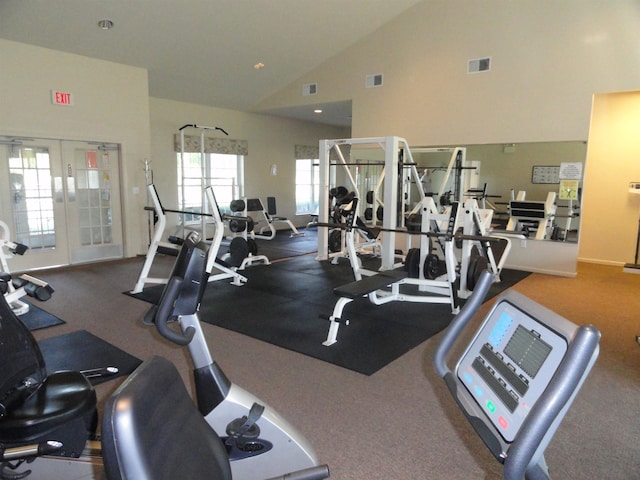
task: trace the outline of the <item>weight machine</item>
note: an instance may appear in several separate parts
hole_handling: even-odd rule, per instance
[[[357,254],[354,238],[356,223],[355,216],[357,197],[344,205],[345,223],[339,226],[345,230],[345,240],[351,267],[354,273],[354,282],[335,288],[334,292],[339,298],[331,315],[321,317],[331,322],[327,338],[323,344],[329,346],[337,342],[337,335],[340,323],[349,324],[349,320],[343,316],[344,307],[357,298],[367,295],[372,304],[379,305],[393,301],[432,303],[450,303],[454,314],[459,312],[459,298],[466,298],[471,295],[482,272],[489,269],[495,282],[500,282],[500,273],[509,253],[511,244],[509,237],[488,235],[487,231],[491,222],[492,210],[479,209],[475,199],[468,199],[462,207],[455,201],[441,214],[432,197],[424,197],[417,212],[409,216],[406,229],[393,229],[388,233],[404,235],[409,246],[417,236],[420,248],[408,248],[403,268],[372,270],[363,268]],[[504,244],[500,257],[495,253],[493,246],[498,243]],[[403,285],[417,286],[417,292],[403,290]],[[456,254],[455,246],[459,246],[460,256]],[[318,226],[332,227],[332,223]]]
[[[147,186],[148,195],[153,205],[144,209],[153,211],[156,219],[154,230],[144,264],[133,289],[130,293],[141,293],[146,284],[167,284],[168,278],[153,277],[149,276],[156,254],[163,251],[168,254],[177,255],[181,247],[179,241],[175,243],[164,241],[163,239],[167,223],[166,212],[182,214],[198,215],[213,219],[214,235],[208,253],[207,272],[211,274],[216,269],[219,273],[210,275],[208,281],[211,282],[226,279],[232,279],[232,285],[241,286],[248,280],[236,271],[248,253],[248,249],[244,251],[241,246],[234,249],[228,255],[227,259],[218,259],[217,255],[224,236],[224,228],[223,217],[218,207],[212,187],[207,187],[204,192],[212,213],[200,213],[166,209],[162,205],[154,185],[152,184]]]
[[[408,256],[404,267],[386,269],[381,267],[378,271],[369,270],[362,267],[356,251],[354,236],[355,235],[358,199],[354,197],[349,203],[343,205],[343,215],[347,218],[343,225],[345,232],[345,241],[351,267],[354,273],[354,282],[335,288],[334,292],[339,298],[331,315],[320,317],[330,322],[329,331],[323,345],[330,346],[336,343],[340,324],[348,325],[350,321],[343,316],[343,309],[351,302],[360,297],[367,296],[370,302],[376,305],[397,301],[428,303],[450,303],[453,313],[459,312],[459,304],[455,284],[457,276],[454,249],[454,231],[458,215],[458,202],[454,203],[447,214],[439,214],[431,196],[424,198],[420,231],[404,231],[396,229],[381,230],[392,235],[400,233],[420,235],[420,241],[427,252],[431,238],[437,238],[444,253],[444,273],[427,279],[424,270],[413,268],[413,262]],[[417,286],[418,293],[409,293],[402,289],[403,284]],[[440,224],[445,224],[445,230],[440,232]],[[319,227],[333,225],[319,223]]]
[[[258,232],[255,232],[255,228],[250,231],[250,237],[267,240],[275,239],[276,231],[274,224],[282,223],[288,226],[291,231],[290,237],[300,236],[304,236],[305,232],[300,232],[292,222],[287,217],[277,216],[276,203],[275,197],[267,197],[267,208],[266,210],[260,198],[246,199],[247,212],[255,212],[261,215],[266,223],[266,225],[262,226]],[[254,227],[262,222],[256,221]],[[269,234],[265,233],[268,229]]]
[[[374,226],[380,218],[377,216],[378,208],[382,206],[382,234],[380,252],[382,260],[381,270],[393,269],[396,255],[395,237],[392,233],[393,229],[403,228],[407,211],[406,201],[410,200],[412,196],[410,191],[411,185],[421,185],[421,178],[412,155],[412,151],[405,139],[394,136],[381,137],[325,140],[319,141],[319,159],[320,193],[318,219],[318,224],[326,224],[329,220],[331,204],[329,194],[331,188],[329,179],[336,178],[330,167],[334,165],[343,167],[344,173],[357,198],[362,198],[356,178],[350,167],[358,167],[361,163],[348,161],[343,151],[347,146],[351,148],[350,154],[352,158],[354,150],[373,147],[384,151],[384,163],[380,163],[382,169],[375,186],[370,195],[373,213],[372,218]],[[466,149],[462,147],[453,148],[435,148],[415,149],[421,153],[438,152],[451,152],[451,157],[446,169],[445,175],[435,196],[439,199],[445,196],[445,190],[452,172],[456,173],[455,185],[462,183],[466,157]],[[321,229],[318,234],[318,260],[325,260],[329,258],[329,230]],[[419,188],[417,192],[416,209],[422,200],[426,195],[423,189]],[[454,189],[455,200],[462,201],[462,191],[459,186]],[[405,168],[409,170],[408,174],[403,173]],[[332,158],[337,158],[336,162],[332,164]]]
[[[557,206],[556,204],[556,192],[549,192],[545,201],[525,201],[525,192],[519,192],[517,199],[510,202],[509,209],[510,217],[506,229],[507,231],[518,232],[522,232],[533,235],[536,240],[548,239],[552,238],[552,233],[554,226],[554,220]]]

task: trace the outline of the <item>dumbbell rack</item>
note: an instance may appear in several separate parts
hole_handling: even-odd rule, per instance
[[[248,253],[239,263],[238,270],[244,270],[245,267],[256,265],[271,265],[267,256],[257,254],[258,249],[257,244],[254,238],[249,238],[249,234],[254,230],[254,221],[248,214],[248,200],[245,198],[231,201],[230,208],[233,214],[226,216],[232,235],[231,244],[236,239],[242,238],[247,245]],[[232,246],[230,244],[230,256],[233,257]]]
[[[16,278],[12,278],[7,259],[11,258],[15,255],[22,255],[28,250],[27,246],[10,240],[10,231],[8,225],[4,222],[0,221],[0,264],[2,268],[0,272],[0,290],[11,307],[14,315],[24,315],[30,310],[30,304],[19,300],[23,297],[28,295],[41,301],[45,301],[49,299],[54,290],[45,282],[29,275],[24,274]]]

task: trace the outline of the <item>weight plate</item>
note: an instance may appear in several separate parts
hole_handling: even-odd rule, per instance
[[[419,270],[420,250],[417,248],[411,248],[407,253],[405,260],[405,270],[407,271],[410,278],[419,278]]]
[[[252,255],[256,255],[258,252],[258,247],[257,243],[254,239],[250,238],[246,240],[247,241],[249,252]]]
[[[342,238],[340,230],[334,230],[329,234],[328,243],[329,249],[332,253],[336,253],[342,251]]]
[[[229,252],[230,256],[227,262],[234,267],[239,267],[244,259],[248,257],[249,251],[248,241],[241,237],[236,237],[231,240],[229,247]]]
[[[374,196],[374,192],[372,191],[367,191],[366,196],[366,200],[367,204],[373,204]]]
[[[235,199],[237,200],[232,200],[230,203],[230,210],[233,212],[242,212],[244,211],[246,206],[244,201],[241,199]]]
[[[424,274],[425,278],[432,280],[436,279],[439,275],[440,269],[440,260],[438,256],[434,254],[429,254],[426,258],[424,264]]]

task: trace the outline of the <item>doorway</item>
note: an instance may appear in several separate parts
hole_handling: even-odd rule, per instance
[[[116,144],[44,139],[0,139],[0,219],[10,227],[10,240],[26,245],[28,249],[24,255],[11,257],[9,264],[12,271],[22,271],[110,259],[123,258],[120,186],[120,146]]]

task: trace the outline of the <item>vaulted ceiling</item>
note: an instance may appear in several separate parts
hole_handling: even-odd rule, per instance
[[[1,0],[0,5],[0,38],[148,69],[150,96],[243,111],[248,111],[261,100],[277,92],[322,63],[371,33],[422,0],[96,0]],[[327,105],[323,122],[344,125],[349,124],[350,101]],[[308,108],[284,108],[277,114],[316,121]],[[108,30],[98,27],[100,20],[111,20],[114,26]]]

